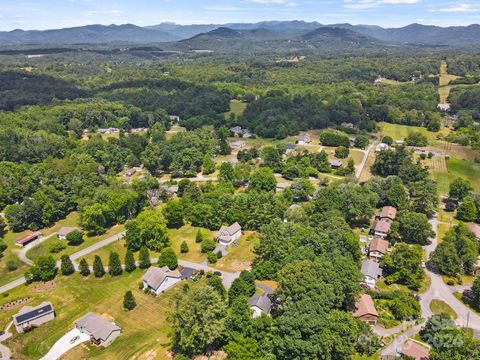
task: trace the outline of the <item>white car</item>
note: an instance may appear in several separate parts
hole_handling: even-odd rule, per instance
[[[426,263],[424,262],[422,262],[421,265],[422,268],[426,268]]]

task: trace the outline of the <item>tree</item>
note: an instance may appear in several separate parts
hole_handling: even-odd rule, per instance
[[[123,271],[122,267],[118,253],[114,252],[110,252],[109,258],[108,271],[111,276],[117,276],[121,275]]]
[[[64,255],[62,256],[61,257],[61,266],[60,268],[62,275],[67,276],[73,274],[75,271],[73,264],[69,256],[68,255]]]
[[[90,275],[90,270],[87,261],[83,258],[82,258],[79,264],[79,271],[81,275],[85,277]]]
[[[170,270],[173,270],[177,268],[178,264],[177,256],[172,248],[164,248],[161,252],[159,256],[158,262],[158,266],[161,267],[167,266]]]
[[[256,287],[255,283],[255,279],[254,275],[250,272],[246,271],[242,271],[239,277],[233,281],[228,293],[229,301],[230,304],[241,297],[249,298],[255,294]]]
[[[449,193],[449,197],[456,200],[461,201],[463,201],[468,194],[473,191],[473,188],[470,182],[461,178],[455,178],[450,185]]]
[[[478,310],[480,310],[480,275],[477,275],[472,285],[471,289],[473,298],[472,305]]]
[[[392,225],[391,232],[391,236],[400,238],[402,241],[413,244],[427,245],[430,238],[436,236],[425,214],[422,214],[409,211],[401,211],[398,213],[397,220]]]
[[[219,293],[223,300],[226,296],[226,290],[223,284],[221,277],[217,275],[213,275],[207,279],[207,285],[211,286],[213,288]]]
[[[460,206],[457,211],[456,218],[463,221],[467,222],[471,222],[476,220],[478,216],[477,217],[478,210],[474,202],[470,200],[465,200]]]
[[[216,253],[210,252],[207,255],[207,260],[209,264],[215,264],[218,260],[218,255]]]
[[[461,269],[461,261],[457,253],[455,246],[452,242],[444,241],[439,244],[432,254],[430,258],[430,263],[435,267],[443,274],[451,276],[455,276],[456,274],[460,273]]]
[[[175,299],[175,312],[169,317],[172,327],[172,349],[178,353],[191,357],[197,354],[203,353],[212,348],[223,336],[225,332],[225,316],[227,308],[225,303],[216,290],[209,286],[190,288]]]
[[[202,231],[199,229],[196,234],[195,242],[197,243],[201,243],[204,239],[204,237]]]
[[[81,218],[82,227],[91,235],[96,235],[104,232],[107,225],[107,221],[105,217],[105,211],[104,206],[96,202],[95,204],[85,207],[82,213]]]
[[[304,201],[308,200],[309,196],[312,195],[315,189],[310,180],[306,179],[298,178],[300,179],[296,179],[290,187],[293,195],[293,199],[296,201]]]
[[[126,291],[125,296],[124,294],[123,306],[125,309],[129,311],[134,309],[136,306],[137,305],[134,297],[132,291],[128,290],[130,291]]]
[[[254,339],[250,338],[246,338],[239,336],[232,340],[225,346],[225,350],[228,355],[228,359],[235,360],[260,360],[264,359],[262,356],[259,343]]]
[[[165,247],[169,245],[170,241],[167,231],[166,222],[162,217],[161,212],[150,209],[146,209],[139,214],[135,220],[129,221],[126,225],[126,240],[127,246],[130,250],[135,251],[139,250],[142,246],[146,246],[151,250],[160,251]]]
[[[340,146],[335,149],[335,157],[343,159],[347,158],[349,154],[349,150],[348,148],[343,146]]]
[[[187,243],[188,242],[184,241],[181,243],[180,252],[183,253],[187,253],[189,252],[189,248]]]
[[[134,255],[132,251],[131,250],[127,250],[125,257],[125,270],[129,273],[133,272],[136,268],[136,265]]]
[[[105,274],[105,270],[101,259],[100,256],[96,255],[95,256],[93,264],[93,272],[95,277],[100,278],[104,276]]]
[[[355,139],[354,146],[361,149],[365,149],[368,146],[369,142],[369,137],[366,135],[358,135]]]
[[[386,144],[390,146],[393,144],[393,138],[389,136],[384,136],[382,139],[382,143]]]
[[[28,284],[35,281],[46,281],[53,280],[56,275],[58,270],[56,266],[56,263],[52,256],[42,256],[37,259],[32,267],[26,272],[25,277]]]
[[[401,183],[397,183],[389,188],[386,193],[386,198],[389,204],[393,206],[399,210],[403,210],[407,208],[408,206],[408,194],[404,187]]]
[[[215,164],[210,155],[206,153],[203,159],[202,166],[203,169],[202,172],[204,175],[208,175],[213,173],[215,170]]]
[[[420,132],[411,132],[405,139],[405,141],[406,145],[411,146],[416,146],[423,147],[428,145],[428,140],[426,136],[425,136]]]
[[[392,252],[385,254],[382,259],[383,276],[384,275],[386,284],[396,283],[405,285],[413,290],[419,290],[422,284],[425,274],[420,265],[423,259],[423,253],[422,248],[418,245],[412,246],[402,243],[397,243]]]
[[[144,247],[141,248],[139,254],[139,268],[142,269],[146,269],[150,267],[151,265],[150,257],[148,248],[144,246]]]
[[[213,251],[216,247],[216,243],[214,240],[206,238],[206,239],[203,240],[201,244],[201,252],[204,253],[208,253]]]
[[[269,168],[261,168],[253,173],[250,180],[249,187],[250,189],[254,189],[258,191],[274,191],[276,188],[277,182],[272,170]]]
[[[66,239],[68,243],[68,245],[72,246],[76,246],[82,244],[83,242],[83,234],[82,232],[78,230],[75,230],[66,235]]]
[[[170,200],[163,209],[163,214],[167,222],[167,227],[174,228],[178,229],[184,225],[184,219],[183,221],[184,214],[183,207],[178,201]]]

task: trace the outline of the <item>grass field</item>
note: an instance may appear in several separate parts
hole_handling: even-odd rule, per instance
[[[388,123],[379,123],[380,131],[380,136],[388,136],[392,137],[394,141],[397,140],[402,140],[406,138],[410,133],[415,132],[419,132],[426,136],[429,141],[435,142],[438,135],[447,136],[450,130],[445,128],[440,130],[439,132],[429,132],[426,128],[413,126],[394,124]]]
[[[475,163],[471,161],[454,158],[450,158],[450,159],[446,161],[447,167],[447,171],[437,171],[434,169],[432,169],[432,173],[433,177],[437,180],[438,185],[438,189],[441,194],[448,194],[450,184],[456,177],[460,177],[470,181],[470,182],[476,191],[480,190],[480,177],[478,176],[480,173],[480,164]]]
[[[17,255],[21,248],[15,245],[15,240],[29,233],[29,231],[25,231],[20,233],[7,232],[3,240],[8,247],[4,252],[3,256],[0,260],[0,286],[14,280],[23,275],[28,268],[28,266],[19,260]],[[78,226],[79,219],[80,217],[78,212],[73,212],[64,219],[59,221],[53,226],[41,230],[44,236],[48,236],[57,231],[63,226]],[[7,262],[10,260],[14,261],[19,267],[13,271],[8,271],[7,266]]]
[[[440,68],[440,72],[439,85],[440,87],[448,85],[450,82],[451,81],[456,79],[460,77],[459,76],[453,75],[448,73],[448,65],[446,61],[442,61]]]
[[[451,319],[456,320],[457,316],[456,312],[446,303],[441,300],[435,299],[433,299],[430,304],[430,308],[433,314],[437,315],[442,314],[447,314]]]
[[[140,269],[130,274],[125,273],[119,277],[113,278],[107,275],[102,279],[95,279],[91,276],[84,280],[78,273],[68,277],[58,277],[55,281],[58,287],[47,293],[34,293],[29,292],[30,287],[20,287],[11,292],[8,298],[1,300],[4,302],[24,296],[35,297],[31,305],[36,305],[43,301],[52,301],[57,317],[52,321],[41,326],[30,333],[15,335],[4,344],[12,350],[15,359],[27,359],[38,358],[47,352],[53,344],[73,326],[74,321],[89,311],[111,316],[122,329],[121,335],[107,348],[98,348],[88,345],[81,345],[67,354],[64,358],[69,359],[91,358],[100,359],[130,359],[134,358],[155,359],[168,359],[166,351],[169,345],[168,335],[170,328],[167,322],[167,317],[172,308],[171,303],[172,299],[181,289],[183,285],[179,284],[157,298],[145,294],[137,288],[143,273]],[[126,290],[132,290],[137,303],[136,309],[126,313],[122,308],[123,296]],[[0,313],[0,322],[3,326],[11,320],[11,315],[19,310],[17,309]],[[196,283],[189,282],[192,287]]]
[[[236,100],[231,100],[230,103],[230,111],[225,113],[225,118],[227,118],[227,120],[232,112],[234,114],[236,118],[240,117],[243,113],[247,106],[247,104],[243,102]]]
[[[217,263],[212,265],[212,266],[221,270],[232,272],[236,272],[244,270],[247,270],[251,268],[251,264],[255,257],[253,250],[258,243],[258,237],[253,233],[245,233],[238,241],[238,247],[230,246],[228,249],[228,254],[220,259]]]

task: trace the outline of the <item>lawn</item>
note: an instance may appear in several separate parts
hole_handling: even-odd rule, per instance
[[[375,149],[372,149],[369,154],[368,156],[363,170],[359,177],[359,181],[366,181],[372,177],[372,175],[370,169],[373,164],[374,164],[376,157]]]
[[[140,358],[148,352],[153,352],[154,356],[148,358],[167,359],[166,349],[169,345],[168,335],[170,328],[167,322],[167,316],[171,309],[171,301],[175,294],[181,291],[182,284],[175,286],[157,298],[145,294],[137,288],[143,273],[140,269],[130,274],[125,273],[119,277],[113,278],[108,275],[99,280],[92,277],[83,280],[79,274],[75,274],[68,278],[58,277],[55,281],[58,287],[49,293],[29,293],[29,287],[16,288],[4,302],[12,298],[26,296],[35,297],[31,305],[36,305],[43,301],[51,301],[55,309],[56,318],[52,321],[41,326],[30,333],[15,335],[5,343],[12,351],[15,358],[23,359],[28,358],[37,358],[46,353],[55,342],[72,327],[74,321],[89,311],[111,316],[122,329],[122,334],[106,349],[85,345],[80,346],[68,353],[66,358],[125,359]],[[137,304],[136,309],[126,313],[122,308],[123,296],[128,289],[133,291]],[[11,315],[19,310],[17,309],[0,313],[0,321],[2,325],[11,320]]]
[[[435,299],[433,299],[430,304],[430,310],[431,310],[433,314],[437,315],[442,314],[447,314],[451,319],[456,320],[457,316],[456,312],[446,303],[441,300]]]
[[[20,233],[7,232],[3,240],[8,247],[3,254],[3,256],[0,261],[0,285],[5,284],[22,276],[28,268],[28,266],[18,259],[17,255],[21,248],[15,244],[15,240],[29,233],[29,231],[25,231]],[[78,212],[73,212],[64,219],[59,221],[51,227],[42,229],[41,231],[45,237],[57,231],[63,226],[78,226],[79,219],[80,217]],[[6,266],[9,260],[13,260],[19,267],[15,270],[9,272]],[[50,240],[45,241],[49,242]],[[55,241],[56,237],[54,237]]]
[[[451,158],[446,161],[447,165],[447,171],[432,171],[432,175],[437,181],[438,185],[438,189],[441,194],[448,194],[450,184],[456,177],[460,177],[470,181],[470,182],[476,191],[480,191],[480,177],[477,175],[480,174],[480,164],[474,162],[470,160],[464,160],[456,158]]]
[[[228,246],[228,254],[220,259],[217,263],[212,266],[221,270],[232,272],[237,272],[250,269],[252,261],[255,257],[253,250],[258,243],[258,236],[254,233],[245,233],[238,241],[238,246]]]
[[[437,132],[429,132],[426,128],[413,126],[394,124],[388,123],[379,123],[380,131],[381,136],[388,136],[392,137],[394,141],[397,140],[402,140],[406,138],[410,133],[415,132],[419,132],[426,136],[428,140],[434,142],[437,138],[438,135],[446,136],[450,130],[446,128],[444,128]]]
[[[243,113],[247,106],[247,104],[243,102],[236,100],[231,100],[230,103],[230,111],[225,113],[225,118],[227,118],[227,120],[232,112],[234,114],[236,118],[240,117]]]

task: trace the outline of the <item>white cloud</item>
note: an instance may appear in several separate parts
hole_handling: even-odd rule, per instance
[[[480,8],[476,8],[472,6],[469,4],[464,3],[460,3],[460,4],[444,8],[441,8],[433,11],[439,12],[454,13],[464,13],[480,11]]]
[[[359,9],[366,8],[370,8],[382,5],[397,5],[412,4],[416,4],[420,2],[420,0],[344,0],[344,7],[348,8]]]
[[[289,0],[246,0],[246,1],[254,3],[265,4],[285,4],[289,3]]]

